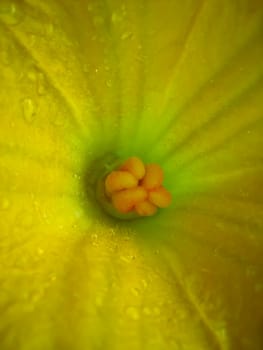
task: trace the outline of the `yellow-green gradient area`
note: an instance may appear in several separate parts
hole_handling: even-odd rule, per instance
[[[156,0],[0,0],[0,350],[7,350],[206,350],[263,350],[263,161],[263,2],[259,0],[186,0],[182,1]],[[153,217],[123,222],[105,215],[94,198],[94,181],[119,159],[126,159],[136,155],[147,163],[158,163],[164,170],[165,177],[164,186],[173,194],[173,204]]]

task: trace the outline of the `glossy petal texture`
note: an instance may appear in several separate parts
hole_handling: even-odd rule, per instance
[[[263,346],[262,324],[263,316],[263,240],[262,167],[263,53],[263,4],[261,0],[160,1],[156,0],[99,1],[77,0],[0,0],[0,256],[0,350],[159,349],[189,350],[238,349],[261,350]],[[122,223],[108,218],[97,208],[90,191],[85,189],[106,153],[116,154],[123,160],[135,155],[147,162],[160,164],[165,174],[165,185],[173,194],[173,204],[159,215],[130,223]]]

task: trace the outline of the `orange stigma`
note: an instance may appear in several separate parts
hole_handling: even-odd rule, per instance
[[[161,167],[157,164],[145,164],[137,157],[130,157],[120,166],[106,176],[104,186],[105,193],[111,203],[117,212],[123,214],[132,213],[132,212],[140,216],[151,216],[155,214],[159,208],[166,208],[171,204],[172,196],[162,185],[164,176]]]

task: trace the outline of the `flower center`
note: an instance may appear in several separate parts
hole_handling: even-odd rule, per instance
[[[145,164],[137,157],[131,157],[124,162],[115,169],[105,175],[100,183],[98,191],[100,195],[99,201],[103,201],[104,207],[108,212],[114,216],[120,217],[124,219],[133,218],[144,216],[151,216],[155,214],[159,208],[167,208],[171,203],[171,195],[163,186],[163,171],[158,164]]]

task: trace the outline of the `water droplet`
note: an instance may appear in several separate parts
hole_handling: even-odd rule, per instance
[[[29,80],[35,82],[37,79],[37,73],[35,69],[31,69],[33,70],[28,71],[27,76]]]
[[[111,86],[112,88],[112,82],[113,81],[110,80],[106,81],[106,86],[110,88]]]
[[[122,16],[116,12],[113,12],[111,18],[112,22],[115,24],[122,21]]]
[[[3,210],[7,210],[10,206],[10,201],[8,199],[4,198],[3,200],[2,198],[1,205],[1,209]]]
[[[148,286],[148,284],[146,280],[144,278],[142,281],[142,286],[146,289]]]
[[[65,121],[63,116],[61,115],[56,115],[52,121],[53,125],[58,126],[59,126],[59,127],[64,125],[64,121]]]
[[[88,7],[88,11],[91,12],[93,11],[93,7],[94,5],[93,4],[89,4]]]
[[[91,237],[91,242],[94,247],[97,247],[99,245],[98,240],[98,235],[96,234],[92,234]]]
[[[37,37],[36,39],[36,35],[32,34],[29,36],[29,44],[32,48],[35,44],[36,42]]]
[[[45,76],[42,72],[39,72],[37,76],[37,93],[41,96],[45,95],[46,93],[47,84]]]
[[[140,290],[137,288],[132,288],[131,291],[134,296],[138,297],[140,294]]]
[[[121,36],[121,38],[122,40],[131,39],[133,35],[131,32],[124,32]]]
[[[98,235],[96,234],[92,234],[91,237],[92,240],[97,240],[98,239]]]
[[[121,256],[120,258],[123,262],[127,263],[131,263],[135,258],[135,256],[133,255],[128,255],[126,256]]]
[[[28,79],[36,84],[36,88],[38,95],[42,96],[46,94],[47,90],[47,82],[45,74],[40,71],[39,70],[37,67],[33,67],[28,71],[27,75]]]
[[[18,7],[16,3],[8,1],[9,0],[2,0],[0,3],[0,18],[7,24],[11,25],[15,25],[19,23],[23,17],[23,13],[21,7]]]
[[[81,177],[79,173],[74,173],[73,176],[76,180],[79,180]]]
[[[143,309],[143,313],[148,316],[151,315],[151,311],[148,307],[144,307]]]
[[[221,342],[222,340],[222,343],[226,343],[227,339],[227,329],[225,325],[225,323],[221,323],[223,324],[218,324],[218,326],[216,326],[215,331],[217,335],[220,339]]]
[[[102,296],[97,296],[95,299],[95,303],[97,307],[101,307],[103,303],[103,299]]]
[[[50,281],[54,282],[57,278],[58,277],[54,274],[51,274],[50,277]]]
[[[54,29],[54,27],[53,22],[52,24],[51,22],[47,24],[46,27],[46,34],[49,36],[53,35]]]
[[[38,248],[37,251],[38,255],[40,255],[40,256],[44,254],[44,250],[42,248]]]
[[[126,16],[127,12],[125,3],[124,5],[123,3],[122,8],[121,6],[123,16]]]
[[[37,303],[43,296],[43,291],[41,290],[37,291],[39,292],[35,292],[29,295],[28,300],[29,298],[31,302],[29,304],[32,309],[34,309],[34,303]]]
[[[127,316],[136,321],[137,320],[140,318],[139,312],[138,312],[137,308],[133,307],[128,307],[126,310],[126,312]]]
[[[25,100],[24,98],[22,105],[23,103],[23,110],[24,118],[26,121],[26,122],[30,123],[32,122],[36,112],[36,108],[34,103],[31,99],[27,98]]]

